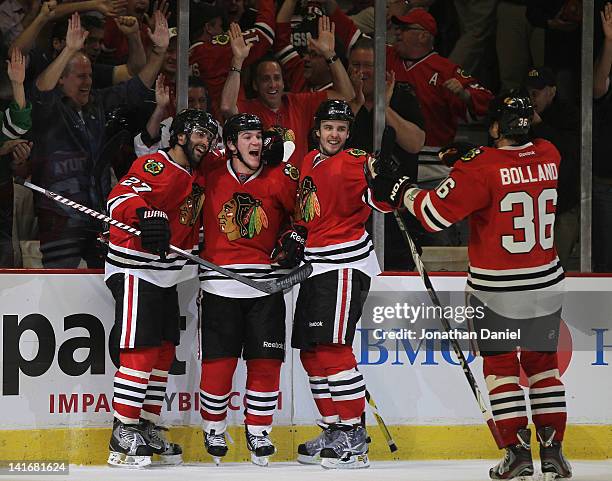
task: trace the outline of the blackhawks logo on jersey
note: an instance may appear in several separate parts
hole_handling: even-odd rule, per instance
[[[296,221],[302,220],[306,222],[312,221],[316,216],[320,216],[320,204],[316,193],[317,189],[311,177],[307,176],[303,180],[298,190],[296,206]]]
[[[203,188],[199,185],[194,183],[192,187],[192,191],[179,208],[179,224],[192,226],[196,223],[203,205],[204,199],[205,197]]]
[[[212,43],[218,45],[224,45],[228,44],[229,40],[229,35],[225,34],[221,34],[214,36],[212,40]]]
[[[268,227],[268,219],[261,200],[253,198],[249,193],[234,193],[231,198],[224,203],[218,215],[219,228],[227,237],[231,241],[242,238],[250,239],[258,235],[264,229]]]
[[[482,150],[478,148],[473,148],[467,152],[462,156],[459,158],[464,162],[468,162],[472,160],[478,155],[482,153]]]
[[[287,162],[284,167],[284,174],[288,176],[292,181],[298,181],[300,173],[298,168],[294,166]]]
[[[164,165],[161,161],[153,159],[148,159],[145,163],[143,167],[144,171],[149,173],[154,176],[156,176],[160,174],[163,170],[165,166]]]
[[[355,157],[359,157],[367,155],[367,153],[363,150],[355,148],[350,148],[352,149],[347,150],[347,153]]]

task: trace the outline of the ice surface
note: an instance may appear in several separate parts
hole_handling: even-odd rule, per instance
[[[318,466],[305,466],[294,463],[273,463],[265,469],[251,464],[229,463],[216,467],[212,464],[189,464],[171,467],[156,467],[140,470],[131,470],[98,466],[92,467],[70,466],[70,476],[42,476],[18,475],[13,478],[9,475],[1,478],[19,481],[65,481],[134,481],[138,480],[157,481],[293,481],[335,481],[340,480],[367,481],[488,481],[488,468],[496,463],[489,460],[462,460],[458,461],[402,461],[372,462],[370,469],[333,471],[327,471]],[[573,461],[574,474],[572,481],[612,481],[612,460],[606,461]]]

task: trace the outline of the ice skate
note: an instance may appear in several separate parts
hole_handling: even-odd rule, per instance
[[[226,439],[226,433],[216,434],[215,429],[211,429],[210,433],[207,433],[204,429],[203,433],[205,449],[213,458],[213,460],[217,466],[220,465],[221,459],[223,457],[228,453],[228,447]]]
[[[554,441],[555,429],[549,426],[545,426],[537,430],[537,435],[540,445],[540,454],[542,474],[543,474],[542,481],[552,481],[556,479],[566,479],[572,477],[572,469],[570,464],[565,458],[562,452],[562,446],[560,441]]]
[[[363,426],[357,425],[336,424],[336,436],[332,443],[322,449],[320,453],[321,461],[321,466],[327,469],[353,469],[368,468],[370,465],[368,457],[367,433]]]
[[[531,452],[530,439],[531,433],[529,429],[522,429],[518,431],[517,436],[519,443],[513,446],[507,447],[504,457],[496,466],[490,469],[489,473],[490,479],[522,481],[532,481],[534,472]]]
[[[330,445],[334,441],[338,434],[338,431],[333,424],[319,423],[317,424],[322,428],[322,432],[315,438],[299,445],[298,448],[297,462],[304,464],[320,464],[321,460],[320,453],[322,449]]]
[[[146,442],[155,454],[159,456],[159,461],[155,461],[154,464],[169,465],[175,465],[182,464],[182,449],[180,445],[167,441],[163,433],[167,428],[159,426],[148,420],[143,420],[141,428]]]
[[[269,433],[265,430],[260,430],[261,434],[256,434],[249,431],[249,426],[245,426],[245,431],[247,446],[251,454],[251,461],[258,466],[268,466],[269,462],[269,457],[276,453],[276,449],[269,437]],[[253,430],[258,427],[252,425],[251,430]]]
[[[139,425],[133,425],[125,424],[115,418],[113,425],[113,429],[109,444],[110,453],[107,462],[111,466],[127,468],[143,468],[151,464],[152,449],[145,440]]]

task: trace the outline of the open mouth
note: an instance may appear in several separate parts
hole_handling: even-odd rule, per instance
[[[259,158],[260,152],[257,148],[256,150],[251,150],[249,151],[249,155],[255,158]]]
[[[277,89],[273,89],[275,90],[271,90],[267,91],[267,94],[270,95],[275,95],[279,93],[279,90]]]

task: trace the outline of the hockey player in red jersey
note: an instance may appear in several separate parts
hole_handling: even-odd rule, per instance
[[[559,374],[557,352],[564,274],[554,246],[553,237],[560,154],[552,144],[542,139],[529,141],[527,137],[533,113],[529,95],[511,92],[495,99],[490,106],[490,132],[496,148],[480,147],[470,150],[455,163],[449,176],[434,190],[421,190],[410,185],[410,178],[393,178],[384,167],[382,158],[371,172],[375,197],[406,208],[430,231],[439,231],[466,217],[470,220],[469,261],[467,288],[471,305],[484,307],[484,317],[473,321],[480,353],[484,360],[483,367],[494,418],[506,448],[505,458],[490,471],[491,479],[508,479],[533,475],[534,469],[531,455],[526,402],[519,380],[521,366],[528,377],[530,405],[540,447],[541,466],[546,480],[571,477],[571,467],[563,456],[561,448],[566,422],[565,389]],[[518,333],[520,340],[484,340],[483,328],[499,332],[503,328]]]
[[[296,220],[309,229],[304,258],[313,264],[313,275],[301,284],[295,312],[292,339],[292,347],[300,349],[301,361],[308,376],[313,397],[321,416],[320,425],[323,431],[318,437],[298,446],[298,461],[311,464],[321,463],[325,468],[364,468],[369,466],[366,430],[360,423],[365,404],[365,384],[362,376],[357,370],[352,344],[356,328],[370,285],[370,278],[381,272],[370,237],[364,227],[373,207],[388,211],[389,207],[372,201],[364,173],[364,165],[368,158],[367,152],[357,149],[343,150],[354,117],[347,102],[336,100],[327,100],[320,104],[315,116],[315,132],[319,140],[319,148],[309,153],[303,160],[296,210]]]
[[[284,150],[280,149],[280,156],[272,160],[278,149],[271,145],[263,151],[262,122],[256,115],[238,114],[225,121],[223,132],[226,153],[207,160],[205,165],[206,201],[204,208],[205,245],[201,255],[204,259],[254,279],[280,276],[279,271],[272,271],[271,263],[287,268],[296,266],[303,256],[305,228],[292,229],[289,220],[294,208],[299,171],[289,163],[280,160]],[[200,277],[202,284],[202,366],[200,386],[200,412],[202,417],[205,449],[217,461],[229,451],[226,443],[227,411],[235,368],[240,357],[245,360],[247,369],[245,427],[246,442],[255,464],[266,465],[276,450],[269,436],[279,395],[280,370],[285,354],[285,304],[282,292],[269,295],[211,271],[205,271]]]
[[[110,217],[126,224],[138,226],[142,235],[138,237],[111,226],[109,248],[105,268],[105,280],[115,299],[115,337],[112,341],[119,349],[120,367],[114,378],[114,424],[110,442],[108,464],[126,467],[143,467],[151,463],[151,454],[159,454],[167,465],[180,463],[182,451],[179,446],[164,439],[159,422],[170,367],[174,359],[175,347],[179,342],[179,310],[176,284],[197,276],[197,266],[168,251],[170,244],[197,254],[203,202],[203,182],[196,169],[217,135],[217,124],[209,114],[195,109],[186,109],[175,117],[170,128],[170,149],[137,158],[128,172],[111,191],[107,204]]]

